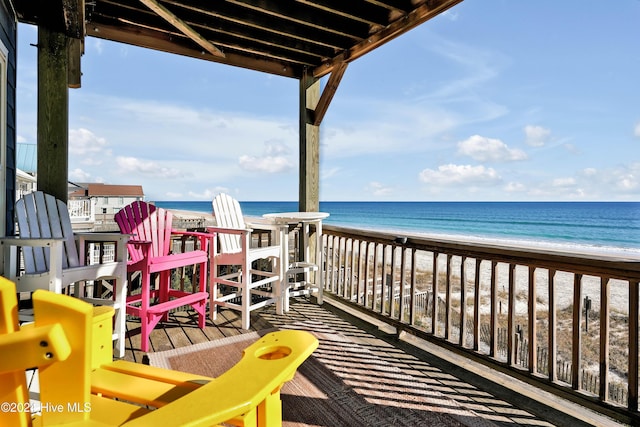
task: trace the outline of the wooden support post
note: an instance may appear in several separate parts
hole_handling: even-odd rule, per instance
[[[319,211],[319,126],[313,124],[313,114],[309,114],[309,111],[314,111],[317,105],[320,94],[320,81],[307,72],[305,74],[300,81],[300,100],[299,107],[300,111],[299,126],[299,203],[299,210],[303,212],[315,212]]]
[[[53,32],[43,27],[38,27],[38,112],[37,135],[37,183],[38,189],[66,202],[68,197],[68,39],[64,34]]]
[[[306,72],[300,80],[299,128],[299,212],[319,212],[319,159],[320,155],[319,142],[319,125],[313,124],[313,112],[317,106],[320,94],[320,81]],[[317,254],[316,241],[309,236],[311,258],[311,262],[316,263],[315,254]]]

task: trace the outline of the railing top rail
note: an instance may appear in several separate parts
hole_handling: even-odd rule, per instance
[[[400,233],[384,232],[366,229],[357,229],[326,224],[323,228],[324,234],[366,241],[379,244],[390,245],[472,258],[544,268],[571,271],[582,274],[592,274],[600,276],[609,276],[613,278],[633,279],[640,279],[640,257],[622,256],[611,254],[569,252],[556,249],[502,245],[498,244],[478,242],[463,242],[452,239],[436,238],[409,233],[402,233],[401,239],[398,238]]]

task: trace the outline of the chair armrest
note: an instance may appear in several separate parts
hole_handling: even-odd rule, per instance
[[[62,243],[64,240],[64,238],[31,238],[9,237],[0,238],[0,244],[10,246],[21,246],[42,247],[53,246],[57,243]]]
[[[198,239],[200,243],[202,249],[206,251],[208,248],[209,242],[212,242],[215,237],[215,233],[203,232],[189,231],[172,229],[172,235],[187,237],[194,237]]]
[[[205,238],[210,238],[215,236],[211,233],[203,232],[188,231],[172,229],[172,234],[178,235],[191,236]]]
[[[122,242],[126,243],[131,237],[131,234],[114,233],[88,232],[75,232],[74,235],[77,238],[83,239],[90,242]]]
[[[208,226],[206,228],[208,232],[213,233],[230,234],[234,234],[241,235],[249,233],[253,231],[251,228],[240,229],[238,228],[226,228],[222,227]]]
[[[208,426],[225,422],[248,412],[264,402],[266,407],[267,416],[276,414],[281,418],[280,399],[272,399],[272,395],[278,393],[283,383],[292,379],[297,369],[311,354],[318,347],[318,341],[310,332],[294,330],[282,330],[265,335],[245,350],[242,359],[234,366],[221,376],[180,398],[150,413],[124,424],[128,427],[156,425],[175,425]]]
[[[257,230],[261,230],[280,231],[284,229],[288,229],[289,225],[288,223],[276,223],[272,221],[264,220],[262,221],[250,222],[246,222],[247,226]]]
[[[44,248],[50,248],[49,253],[49,266],[48,273],[50,277],[61,277],[62,271],[62,258],[64,255],[63,246],[65,238],[32,238],[10,237],[4,237],[0,239],[0,245],[9,247],[4,251],[3,268],[3,275],[11,280],[15,281],[19,275],[20,266],[19,263],[20,259],[18,249],[19,247]],[[25,259],[25,270],[30,271],[37,271],[44,272],[40,261],[33,258],[30,262]],[[38,251],[43,251],[43,249],[38,249]]]
[[[0,360],[0,373],[23,371],[30,368],[46,366],[54,362],[66,360],[71,353],[71,347],[60,324],[54,324],[43,326],[37,326],[30,324],[24,326],[18,331],[4,335],[0,335],[0,352],[3,356]]]

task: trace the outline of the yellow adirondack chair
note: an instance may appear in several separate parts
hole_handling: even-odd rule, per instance
[[[0,244],[4,246],[4,276],[12,280],[17,284],[18,292],[32,292],[38,289],[45,289],[60,293],[73,283],[75,295],[95,305],[110,305],[116,309],[113,338],[117,357],[124,357],[126,328],[125,304],[127,289],[126,247],[129,236],[119,233],[74,232],[66,203],[51,195],[38,191],[23,196],[16,204],[16,215],[19,231],[19,237],[8,237],[0,238]],[[85,261],[85,249],[91,242],[115,243],[114,260],[94,264]],[[104,297],[84,294],[84,281],[98,281],[98,280],[114,282],[111,288],[112,292]],[[24,265],[24,272],[19,269],[21,260]]]
[[[14,283],[4,278],[0,278],[0,399],[3,406],[0,415],[1,426],[110,426],[140,427],[145,426],[213,426],[225,423],[241,426],[282,426],[280,391],[283,383],[292,379],[298,367],[317,347],[318,340],[306,331],[279,331],[266,335],[246,349],[240,362],[216,379],[142,365],[121,360],[113,362],[110,339],[112,308],[103,306],[96,307],[75,298],[42,290],[34,292],[35,324],[18,327],[16,292]],[[24,369],[39,367],[40,401],[36,404],[30,403]]]

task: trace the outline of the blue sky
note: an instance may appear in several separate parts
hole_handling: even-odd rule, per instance
[[[468,0],[349,65],[321,127],[321,170],[320,199],[326,201],[386,200],[434,201],[616,201],[640,201],[640,0],[618,0],[605,3],[579,0],[550,1]],[[70,89],[70,146],[69,177],[70,181],[142,185],[148,200],[211,200],[217,192],[227,191],[240,200],[298,200],[298,81],[87,37],[82,64],[82,89]],[[36,53],[37,33],[35,27],[19,25],[17,110],[18,141],[36,143]]]

